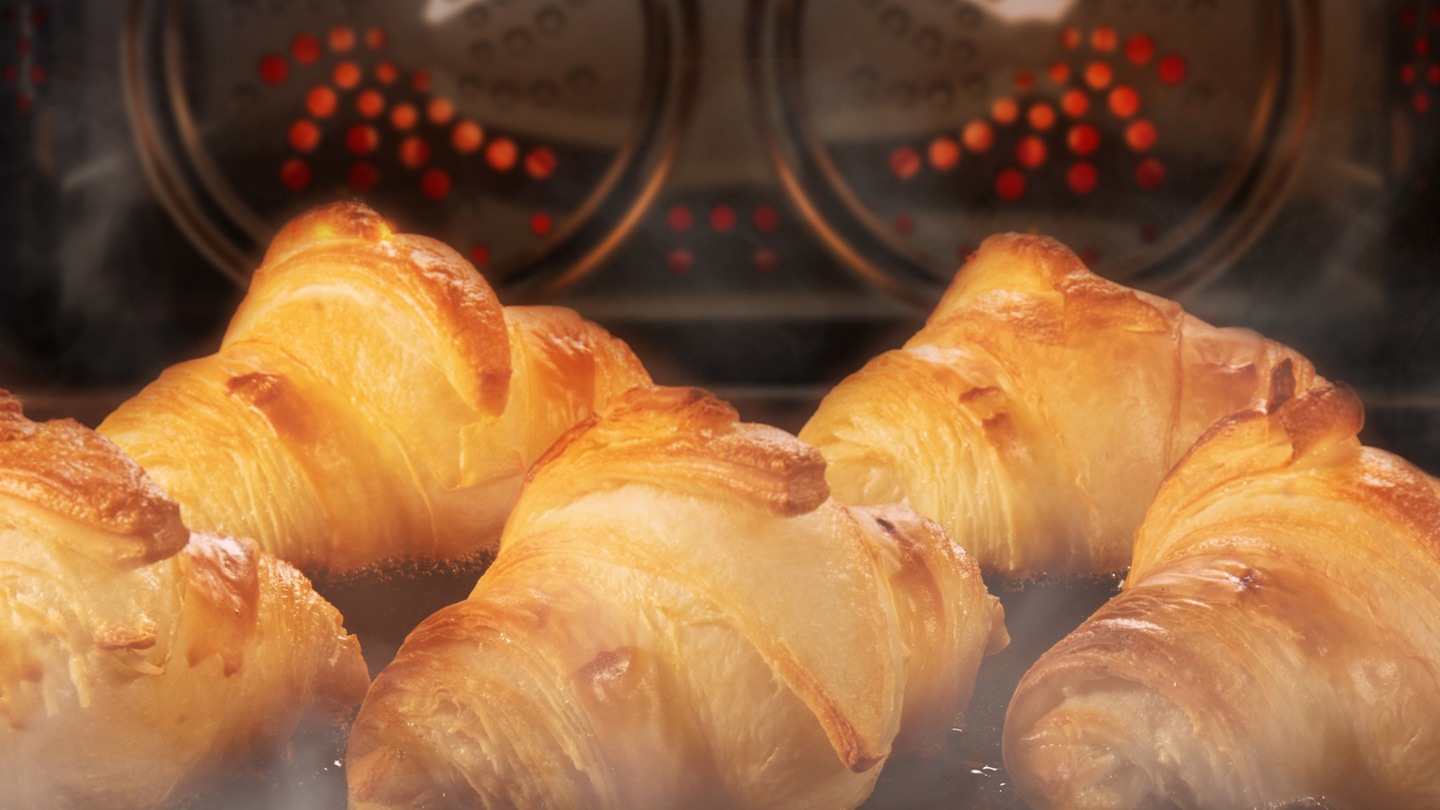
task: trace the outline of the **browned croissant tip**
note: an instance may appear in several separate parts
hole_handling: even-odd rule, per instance
[[[1094,273],[1070,248],[1050,237],[1006,232],[986,238],[958,272],[916,340],[935,327],[945,327],[952,318],[962,322],[978,311],[1013,324],[1015,330],[1041,342],[1060,342],[1068,331],[1118,325],[1134,331],[1163,332],[1173,328],[1173,323],[1184,311],[1174,302],[1116,283]]]
[[[179,507],[164,494],[129,457],[102,436],[70,420],[35,423],[24,417],[19,401],[8,392],[0,391],[0,491],[100,529],[140,541],[143,547],[139,554],[120,554],[120,558],[149,562],[171,556],[186,545],[189,534],[181,519]]]
[[[285,261],[297,252],[337,241],[360,241],[376,243],[392,235],[391,229],[378,213],[357,200],[347,200],[315,207],[293,218],[277,233],[266,252],[263,265],[272,265]]]
[[[825,461],[818,451],[790,434],[771,426],[741,422],[734,407],[699,387],[639,386],[615,398],[602,414],[574,427],[553,444],[525,476],[527,485],[556,464],[585,463],[586,457],[603,450],[618,461],[608,475],[623,479],[631,468],[637,477],[646,478],[658,458],[666,457],[673,463],[685,465],[695,478],[762,504],[785,516],[807,514],[829,498],[829,487],[824,477]]]
[[[299,271],[328,257],[344,268],[380,278],[388,289],[402,290],[414,300],[435,310],[425,319],[451,325],[452,339],[471,374],[461,385],[461,393],[491,416],[503,413],[508,397],[511,355],[502,306],[487,281],[464,257],[443,242],[416,234],[397,234],[378,213],[358,201],[344,201],[316,207],[293,218],[274,238],[261,266],[253,275],[252,292],[274,276]]]

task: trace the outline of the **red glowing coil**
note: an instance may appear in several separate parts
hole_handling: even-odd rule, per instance
[[[731,231],[735,227],[737,218],[734,209],[726,205],[715,205],[710,212],[709,222],[712,229],[717,232],[724,233]]]
[[[449,195],[451,188],[451,178],[444,170],[431,168],[424,173],[421,178],[420,187],[423,194],[429,199],[438,201]]]
[[[689,230],[693,225],[694,219],[693,214],[688,207],[677,205],[669,209],[666,216],[667,225],[673,232],[684,232]]]
[[[314,64],[320,57],[323,49],[317,37],[310,34],[300,34],[291,41],[291,52],[292,56],[298,64],[305,65]]]

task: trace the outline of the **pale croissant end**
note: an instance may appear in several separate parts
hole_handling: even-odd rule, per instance
[[[331,720],[360,701],[369,683],[358,642],[343,631],[338,613],[291,566],[262,554],[252,542],[187,531],[175,505],[106,439],[72,422],[32,423],[22,417],[18,401],[0,391],[0,807],[153,807],[180,798],[221,766],[283,744],[307,716]]]
[[[179,503],[190,526],[256,538],[267,550],[307,570],[343,572],[384,560],[453,558],[492,548],[526,469],[559,434],[617,394],[650,379],[626,345],[566,309],[502,307],[482,277],[453,250],[429,238],[393,233],[376,214],[358,203],[341,203],[313,210],[287,225],[275,239],[216,355],[177,365],[106,419],[99,429],[125,450]]]
[[[1348,389],[1315,388],[1268,412],[1254,409],[1217,424],[1169,474],[1137,535],[1134,564],[1123,592],[1051,650],[1025,675],[1012,701],[1004,730],[1004,759],[1020,795],[1034,808],[1224,808],[1277,807],[1300,798],[1320,800],[1328,807],[1440,808],[1440,550],[1440,483],[1395,456],[1360,445],[1361,405]]]
[[[1092,274],[1074,254],[1051,239],[1006,234],[988,239],[959,273],[927,323],[902,349],[882,354],[834,388],[799,435],[826,456],[829,481],[838,500],[859,504],[904,502],[940,524],[988,570],[1018,578],[1038,573],[1100,573],[1123,570],[1130,560],[1131,537],[1164,474],[1209,424],[1243,408],[1310,387],[1319,381],[1310,363],[1297,353],[1247,330],[1212,328],[1167,300],[1123,287]]]
[[[932,742],[964,711],[981,657],[1006,643],[1000,603],[985,592],[976,564],[933,524],[898,506],[851,510],[828,498],[820,455],[778,429],[739,423],[733,409],[696,390],[641,388],[619,398],[597,422],[570,432],[532,469],[494,563],[468,600],[437,612],[418,627],[368,695],[352,734],[346,763],[352,807],[853,808],[868,795],[891,748]]]

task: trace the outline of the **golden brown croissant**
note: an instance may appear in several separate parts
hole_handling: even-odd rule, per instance
[[[1275,409],[1248,411],[1215,425],[1167,478],[1137,535],[1134,562],[1123,592],[1039,660],[1017,688],[1004,729],[1004,759],[1019,792],[1035,808],[1115,808],[1163,806],[1218,808],[1266,807],[1305,797],[1322,798],[1332,807],[1440,808],[1440,540],[1440,484],[1402,460],[1358,443],[1361,407],[1349,391],[1326,386],[1313,389]]]
[[[191,526],[255,538],[269,551],[307,570],[347,571],[387,558],[456,558],[493,545],[527,468],[559,434],[624,389],[648,382],[648,376],[625,345],[567,309],[502,307],[479,274],[452,250],[428,238],[393,233],[376,214],[355,202],[314,209],[286,226],[276,237],[216,355],[175,366],[104,421],[99,429],[135,458],[181,506]]]
[[[468,600],[442,610],[419,625],[369,694],[351,736],[346,762],[352,807],[852,808],[868,795],[891,748],[928,740],[948,727],[967,703],[981,656],[1006,643],[999,601],[985,592],[976,565],[935,526],[901,507],[850,510],[829,499],[819,455],[779,429],[739,423],[732,408],[692,389],[642,388],[620,397],[598,423],[569,432],[531,471],[494,563]]]
[[[1270,397],[1273,390],[1302,390],[1317,382],[1312,365],[1295,352],[1243,329],[1216,329],[1187,314],[1173,302],[1120,286],[1094,275],[1065,247],[1041,237],[1009,235],[988,238],[957,276],[924,328],[899,350],[881,354],[831,392],[799,435],[826,456],[830,486],[840,501],[857,505],[905,501],[921,514],[936,520],[988,570],[1019,577],[1040,573],[1121,571],[1129,561],[1131,537],[1165,472],[1206,428],[1218,419]]]
[[[18,401],[0,390],[0,807],[144,807],[177,798],[219,765],[288,739],[307,714],[331,717],[359,703],[369,682],[357,641],[343,631],[337,614],[291,566],[263,554],[249,541],[188,532],[177,507],[106,439],[72,422],[32,423],[22,417]]]

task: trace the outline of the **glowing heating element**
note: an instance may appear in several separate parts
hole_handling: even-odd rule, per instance
[[[32,112],[38,95],[49,79],[48,69],[38,57],[36,43],[39,35],[49,24],[46,10],[27,3],[0,7],[0,37],[9,43],[15,59],[0,66],[0,86],[13,94],[13,109],[16,114],[27,116]]]

